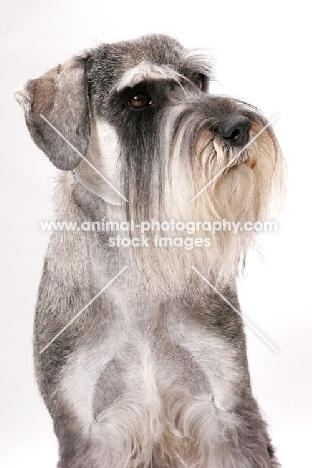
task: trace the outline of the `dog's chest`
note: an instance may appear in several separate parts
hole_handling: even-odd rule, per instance
[[[153,304],[140,305],[136,310],[129,311],[129,305],[125,300],[122,308],[120,303],[118,309],[110,312],[111,316],[109,328],[98,333],[97,337],[74,352],[69,358],[62,372],[61,383],[61,392],[65,401],[70,405],[75,415],[87,432],[94,422],[107,418],[117,407],[125,412],[129,405],[135,405],[140,412],[143,407],[146,411],[158,414],[156,420],[165,409],[167,399],[175,392],[178,396],[192,400],[200,395],[213,393],[216,404],[223,408],[231,405],[226,396],[236,380],[231,353],[221,339],[213,336],[202,328],[178,319],[180,314],[169,307]],[[223,359],[216,373],[215,362],[222,353]]]

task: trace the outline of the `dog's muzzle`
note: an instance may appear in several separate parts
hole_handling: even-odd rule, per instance
[[[234,114],[229,116],[226,120],[221,123],[215,128],[215,132],[219,135],[232,146],[237,147],[241,147],[247,144],[249,140],[249,134],[252,124],[251,120],[247,117],[238,114]]]

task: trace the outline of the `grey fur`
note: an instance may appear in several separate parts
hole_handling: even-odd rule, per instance
[[[216,237],[213,249],[206,254],[201,249],[187,253],[178,249],[110,248],[108,232],[61,231],[52,233],[39,290],[34,333],[34,349],[36,372],[41,393],[54,421],[55,431],[59,441],[59,468],[279,468],[265,424],[251,390],[242,318],[189,269],[193,263],[214,283],[235,308],[239,308],[235,278],[253,238],[248,232],[235,239],[226,233]],[[34,140],[58,168],[67,171],[77,166],[75,178],[68,172],[61,173],[56,194],[57,219],[81,223],[85,221],[135,219],[139,222],[154,218],[203,219],[217,215],[241,221],[264,219],[271,200],[282,185],[281,156],[272,130],[268,129],[254,148],[247,149],[226,173],[206,191],[200,202],[190,205],[188,196],[204,185],[200,170],[209,179],[236,151],[214,130],[233,113],[248,116],[257,130],[267,123],[256,108],[228,97],[211,96],[206,92],[211,74],[210,63],[186,50],[176,41],[165,36],[147,36],[135,41],[99,46],[29,82],[16,96],[25,109],[27,125]],[[128,205],[109,191],[92,171],[88,173],[83,161],[40,118],[41,113],[84,155],[109,172],[114,182],[129,200]],[[129,267],[103,294],[44,351],[39,351],[125,266]],[[133,111],[126,104],[132,91],[127,84],[134,90],[142,89],[153,95],[153,107]],[[115,135],[118,142],[107,155],[101,146],[95,151],[89,146],[90,127],[96,136],[96,125],[103,129],[105,141]],[[195,88],[197,74],[202,76],[202,90]],[[139,76],[144,77],[143,83],[135,83]]]

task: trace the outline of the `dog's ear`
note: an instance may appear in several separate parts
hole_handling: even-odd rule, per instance
[[[90,132],[90,121],[88,101],[86,67],[86,59],[77,57],[62,64],[50,70],[37,79],[29,80],[24,88],[15,91],[15,98],[24,110],[27,125],[33,139],[38,146],[49,158],[56,167],[63,170],[73,170],[82,159],[68,144],[43,118],[44,116],[84,157],[87,151]]]

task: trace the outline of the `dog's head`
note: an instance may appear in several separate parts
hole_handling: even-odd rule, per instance
[[[78,181],[93,193],[112,205],[120,205],[128,217],[140,221],[151,219],[177,219],[183,221],[223,220],[249,222],[266,219],[272,204],[281,199],[283,191],[283,166],[281,153],[273,132],[260,112],[250,105],[229,97],[210,95],[211,65],[201,53],[184,49],[179,43],[169,37],[152,35],[130,42],[102,45],[50,70],[38,79],[30,80],[22,90],[16,92],[16,98],[24,108],[28,127],[35,142],[58,168],[67,171],[75,169]],[[237,263],[248,247],[254,233],[247,232],[231,237],[226,233],[219,236],[216,242],[216,262],[220,263],[220,252],[224,251],[224,263]]]

